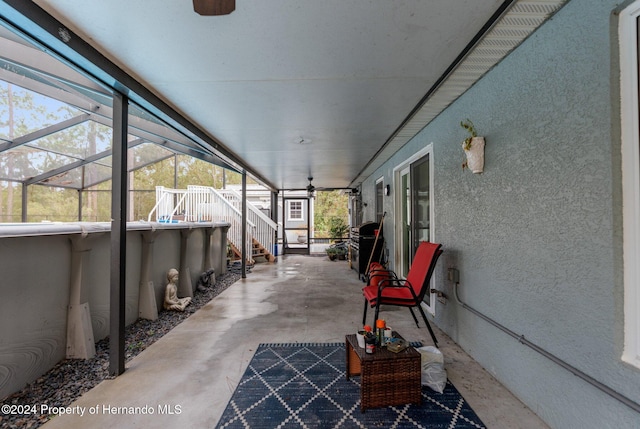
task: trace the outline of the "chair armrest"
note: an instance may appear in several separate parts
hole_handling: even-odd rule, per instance
[[[413,298],[417,300],[417,296],[411,283],[406,279],[401,279],[397,278],[392,278],[381,280],[378,284],[378,299],[382,299],[382,293],[385,288],[405,288],[409,290]]]
[[[388,270],[376,270],[369,273],[367,284],[372,286],[372,279],[377,278],[376,285],[383,281],[392,279],[396,279],[398,278],[396,273],[392,271]]]
[[[370,278],[381,277],[385,279],[391,279],[395,280],[398,279],[398,278],[395,272],[391,271],[384,271],[386,272],[379,271],[375,271],[371,276],[370,274]]]
[[[390,277],[380,281],[378,284],[379,289],[383,289],[389,287],[396,287],[411,288],[411,284],[408,280],[395,277]]]

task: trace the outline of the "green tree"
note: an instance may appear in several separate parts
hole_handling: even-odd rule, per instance
[[[78,212],[78,196],[76,190],[59,188],[52,188],[44,186],[30,186],[28,190],[28,222],[54,221],[63,222],[72,222],[77,220]]]
[[[9,83],[1,83],[0,88],[0,139],[11,142],[18,138],[73,116],[72,109],[62,103],[55,101],[31,91],[13,85]],[[49,147],[56,139],[55,134],[5,151],[0,156],[0,179],[7,180],[0,183],[0,213],[4,220],[17,221],[21,220],[21,205],[14,202],[16,185],[12,181],[20,180],[37,175],[48,169],[57,167],[56,159],[63,156],[40,150],[40,148]],[[65,140],[58,140],[54,147],[61,153],[70,148],[59,145]]]
[[[348,194],[338,189],[333,191],[320,191],[316,192],[316,198],[314,204],[314,222],[315,236],[319,238],[326,238],[331,237],[332,224],[334,227],[342,222],[344,225],[348,225]]]

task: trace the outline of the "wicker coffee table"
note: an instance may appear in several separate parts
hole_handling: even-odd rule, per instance
[[[410,403],[421,404],[421,355],[412,346],[398,353],[391,352],[384,347],[376,347],[375,353],[367,354],[364,348],[360,348],[357,343],[357,339],[355,334],[345,336],[346,348],[346,375],[347,379],[355,375],[361,375],[360,385],[361,411],[371,408]],[[394,337],[401,338],[398,334],[394,332]]]

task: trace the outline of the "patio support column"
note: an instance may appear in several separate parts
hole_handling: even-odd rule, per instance
[[[82,189],[78,189],[78,221],[81,222],[82,220],[82,214],[83,196],[83,191]]]
[[[21,211],[21,219],[22,223],[26,223],[27,221],[27,213],[28,199],[28,195],[27,191],[28,185],[24,183],[22,183],[22,193],[21,204],[22,204]],[[10,187],[13,184],[9,184]],[[13,218],[11,221],[13,222]]]
[[[247,206],[246,183],[246,172],[244,169],[242,172],[242,247],[241,251],[242,255],[241,268],[241,277],[246,279],[246,272],[247,250],[246,246],[247,224]]]
[[[113,129],[112,152],[112,181],[111,238],[110,242],[111,252],[110,289],[110,358],[109,374],[114,375],[121,375],[125,369],[125,309],[126,287],[125,283],[126,265],[126,224],[128,180],[127,169],[127,155],[128,99],[125,95],[115,92],[113,98]]]
[[[274,256],[279,256],[278,245],[278,210],[277,212],[278,204],[278,192],[272,191],[270,195],[271,195],[271,207],[270,211],[271,219],[276,223],[276,228],[273,234],[274,234],[273,240],[274,246],[273,252]]]
[[[174,155],[174,183],[173,187],[174,189],[178,189],[178,157],[177,153],[175,154]]]
[[[285,227],[286,223],[286,209],[285,204],[286,206],[285,195],[286,191],[282,190],[281,194],[282,210],[281,216],[282,222],[282,240],[283,238],[282,254],[283,256],[286,252],[287,244],[287,239]]]

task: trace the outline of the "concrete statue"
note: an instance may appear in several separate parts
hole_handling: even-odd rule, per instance
[[[201,274],[198,280],[196,285],[196,289],[200,292],[204,291],[208,288],[211,288],[215,283],[215,273],[214,269],[209,269]]]
[[[191,302],[191,297],[178,298],[177,293],[177,283],[179,278],[179,274],[176,269],[172,268],[167,273],[167,277],[168,283],[165,290],[164,309],[168,310],[183,311],[187,305]]]

